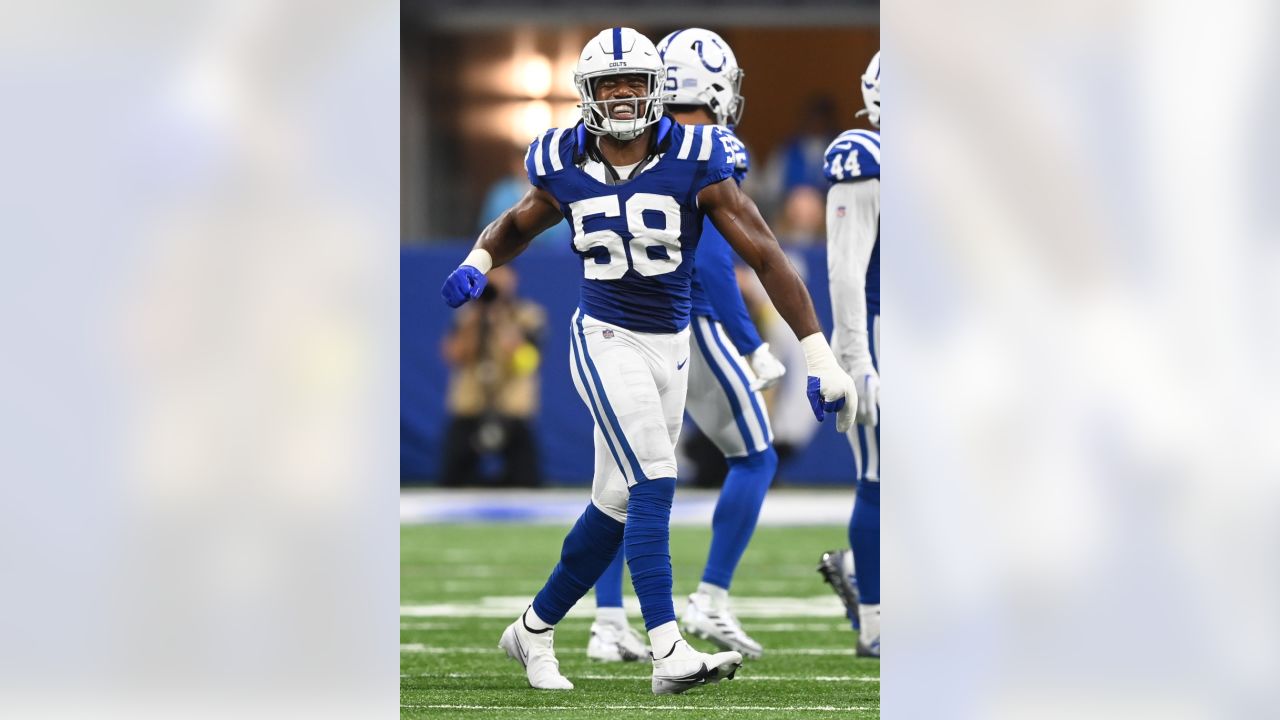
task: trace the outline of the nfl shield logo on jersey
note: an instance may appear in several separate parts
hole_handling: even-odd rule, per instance
[[[604,329],[602,332],[602,337],[605,339],[610,339],[614,337],[614,331],[611,329]]]
[[[838,206],[836,210],[836,217],[841,218],[845,217],[846,211],[845,206]]]

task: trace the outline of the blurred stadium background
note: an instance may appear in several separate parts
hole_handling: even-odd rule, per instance
[[[837,132],[865,122],[853,117],[862,104],[856,81],[879,44],[878,3],[855,0],[752,0],[732,3],[467,1],[403,3],[401,116],[401,476],[403,485],[586,485],[591,480],[591,420],[574,391],[568,371],[568,319],[577,302],[580,271],[563,225],[542,235],[512,266],[515,277],[506,283],[520,299],[519,310],[472,328],[476,318],[450,311],[439,299],[439,286],[485,225],[527,189],[520,160],[531,138],[550,127],[573,125],[579,117],[571,73],[584,43],[601,28],[621,24],[637,28],[656,42],[679,27],[705,27],[719,32],[732,47],[745,74],[746,111],[738,132],[751,153],[752,170],[746,186],[807,281],[826,328],[830,328],[823,234],[825,184],[820,171],[822,150]],[[791,369],[786,381],[767,396],[782,461],[779,483],[851,486],[851,453],[843,438],[815,424],[803,397],[804,367],[790,332],[772,311],[749,271],[739,277],[761,332]],[[688,423],[682,438],[682,483],[713,485],[723,467],[713,448]],[[461,335],[472,330],[491,340],[493,369],[462,348]],[[514,451],[521,473],[503,473],[502,452],[511,443],[522,443],[527,429],[533,446]],[[458,452],[470,444],[480,456],[474,472],[458,472]],[[500,339],[511,328],[530,341],[504,345]]]

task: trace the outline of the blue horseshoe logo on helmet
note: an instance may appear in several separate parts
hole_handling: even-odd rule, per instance
[[[721,52],[721,62],[718,67],[714,67],[707,62],[703,54],[703,43],[700,39],[693,42],[692,47],[696,50],[700,60],[706,69],[713,73],[717,73],[723,70],[727,61],[727,58],[723,48],[718,42],[713,39],[711,41]]]

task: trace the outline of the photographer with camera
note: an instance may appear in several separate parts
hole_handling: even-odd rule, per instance
[[[540,305],[516,296],[517,280],[515,272],[506,266],[494,269],[479,300],[457,311],[454,326],[442,342],[442,354],[451,371],[446,402],[450,419],[444,442],[441,484],[447,486],[495,484],[503,486],[535,487],[541,480],[532,420],[539,407],[538,369],[540,362],[540,345],[545,324],[545,311]],[[494,466],[500,455],[502,468],[496,472]]]

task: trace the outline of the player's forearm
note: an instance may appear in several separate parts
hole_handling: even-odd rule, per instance
[[[508,263],[522,252],[538,233],[529,228],[520,228],[515,210],[508,210],[487,226],[481,233],[469,258],[474,258],[477,250],[488,254],[490,268],[476,266],[483,272],[487,273],[489,269]]]
[[[866,328],[866,318],[865,291],[861,282],[843,280],[834,274],[830,278],[830,283],[833,317],[832,348],[843,367],[849,371],[871,365],[869,343]]]
[[[816,333],[821,333],[821,328],[809,293],[796,271],[780,250],[758,264],[754,269],[775,308],[799,339],[803,339]]]
[[[851,250],[853,244],[847,234],[849,228],[828,214],[828,268],[829,290],[832,303],[833,329],[831,341],[832,348],[844,368],[849,369],[871,363],[866,329],[865,280],[865,264],[859,262]]]

